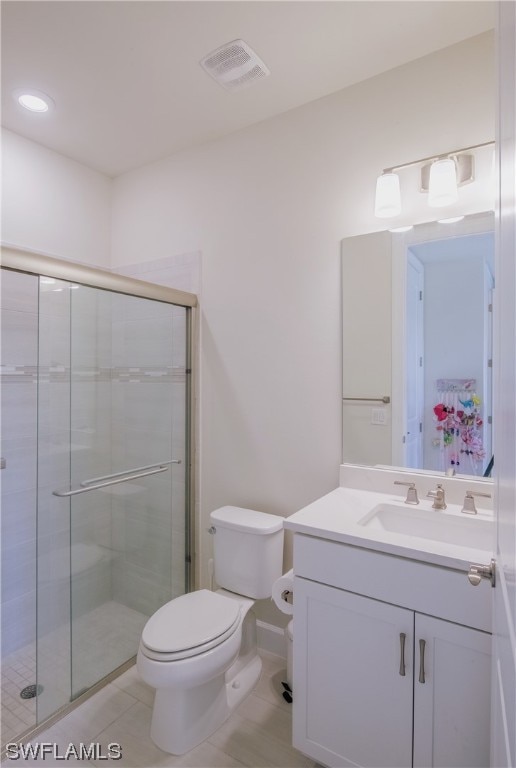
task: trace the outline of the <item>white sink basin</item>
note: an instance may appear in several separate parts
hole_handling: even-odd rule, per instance
[[[458,506],[454,512],[436,510],[432,509],[428,510],[412,507],[386,503],[377,505],[357,523],[371,529],[447,543],[459,546],[488,551],[492,551],[494,536],[494,527],[493,520],[481,515],[470,516],[460,513]]]

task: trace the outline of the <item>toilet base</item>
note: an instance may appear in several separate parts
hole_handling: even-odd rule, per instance
[[[259,656],[254,654],[247,657],[239,657],[225,674],[220,675],[200,686],[188,689],[177,689],[161,688],[156,690],[151,727],[151,740],[163,751],[176,755],[182,755],[200,744],[216,731],[257,684],[261,675],[262,662]]]

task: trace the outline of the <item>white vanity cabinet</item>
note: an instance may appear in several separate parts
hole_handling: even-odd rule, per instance
[[[416,665],[414,673],[414,766],[428,766],[482,768],[489,767],[491,675],[491,634],[417,613],[415,617]],[[424,685],[419,681],[419,640],[425,640],[424,665]]]
[[[293,742],[296,748],[326,766],[398,767],[425,766],[484,768],[489,765],[490,667],[490,584],[472,588],[465,573],[300,534],[294,534],[294,687]]]
[[[413,615],[411,611],[300,578],[295,580],[293,744],[297,749],[328,766],[383,766],[387,768],[403,768],[412,765],[412,726],[413,691],[412,676]],[[400,636],[403,632],[406,637],[405,661],[406,673],[404,677],[399,675],[400,653]]]

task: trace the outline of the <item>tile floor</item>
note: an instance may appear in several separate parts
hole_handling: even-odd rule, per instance
[[[90,687],[136,653],[141,634],[148,617],[119,603],[109,601],[74,620],[72,632],[72,656],[70,660],[70,636],[69,625],[64,625],[43,637],[38,651],[39,669],[38,682],[43,685],[44,691],[38,701],[38,716],[45,718],[69,700],[70,694],[70,676],[72,672],[74,691],[79,692]],[[23,700],[20,696],[21,689],[30,684],[36,684],[36,644],[32,643],[2,659],[1,680],[1,741],[3,745],[36,724],[36,699]],[[98,647],[102,647],[102,656],[99,661]]]
[[[10,740],[28,728],[34,726],[36,722],[36,698],[23,700],[20,696],[20,691],[26,686],[36,683],[36,651],[34,643],[11,654],[2,660],[1,681],[1,740],[2,744]]]
[[[281,682],[285,677],[285,662],[282,658],[262,653],[264,664],[261,680],[256,688],[212,737],[186,755],[175,757],[163,752],[153,745],[149,736],[153,697],[153,690],[141,681],[133,667],[88,700],[76,710],[35,738],[34,742],[56,742],[63,752],[71,741],[75,744],[97,742],[103,745],[103,755],[107,754],[107,745],[117,741],[122,747],[122,759],[115,761],[74,760],[55,762],[53,757],[25,761],[29,764],[50,767],[76,762],[100,767],[108,765],[147,768],[159,768],[163,766],[174,766],[178,768],[235,768],[242,766],[261,768],[272,766],[279,768],[315,768],[313,762],[291,747],[291,706],[281,698]],[[16,762],[6,759],[1,765],[5,767]]]

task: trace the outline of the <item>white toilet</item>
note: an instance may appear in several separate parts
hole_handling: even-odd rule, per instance
[[[214,546],[215,580],[221,588],[216,592],[200,590],[180,596],[161,607],[148,621],[143,630],[137,657],[137,669],[143,680],[156,689],[151,728],[151,738],[158,747],[167,752],[179,755],[191,750],[216,731],[259,680],[261,669],[256,643],[256,622],[252,609],[255,600],[270,597],[273,583],[281,575],[283,554],[283,517],[227,505],[211,513]]]

